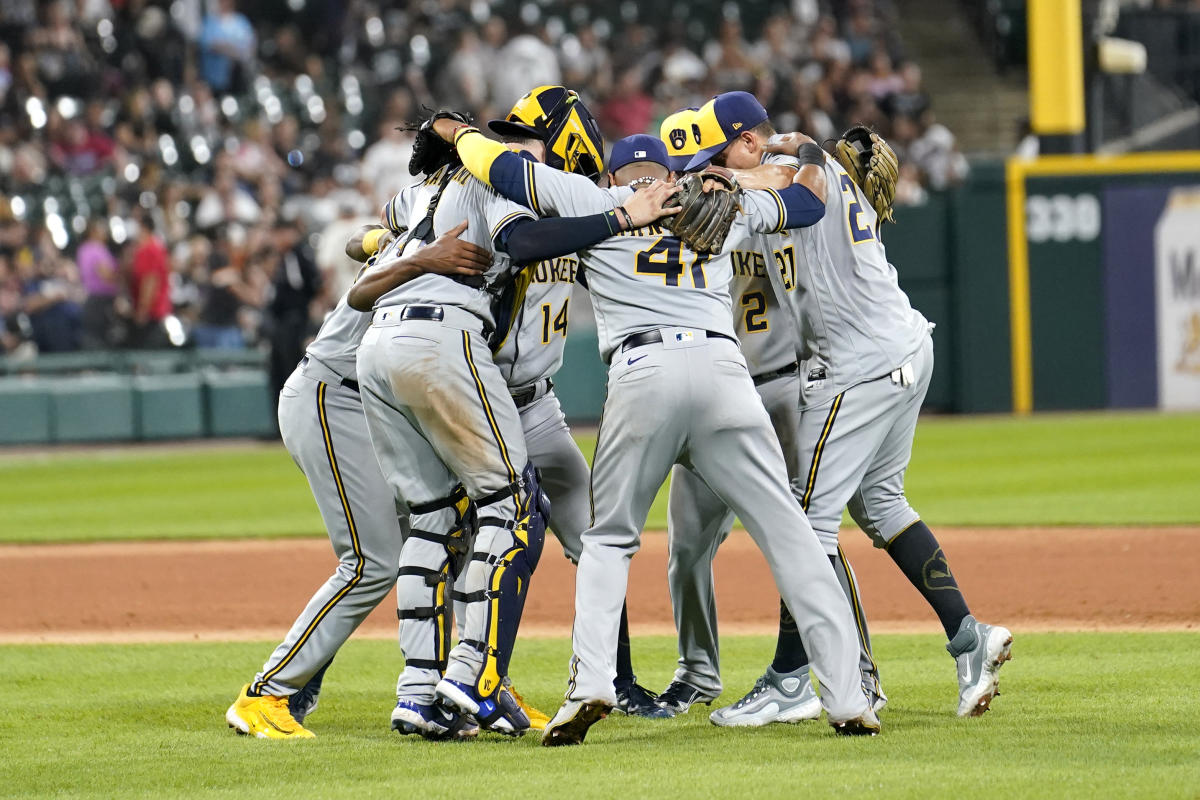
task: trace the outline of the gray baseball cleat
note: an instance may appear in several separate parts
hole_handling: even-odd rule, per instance
[[[958,716],[979,716],[988,711],[991,701],[998,693],[998,672],[1003,663],[1011,658],[1012,634],[1008,629],[979,622],[969,614],[961,623],[959,630],[946,646],[947,651],[956,659],[959,685]]]
[[[710,715],[710,721],[715,725],[725,727],[758,727],[773,723],[795,723],[819,718],[822,710],[821,702],[810,680],[809,667],[806,665],[794,671],[782,674],[769,667],[764,675],[759,678],[748,693],[734,704],[714,711]]]

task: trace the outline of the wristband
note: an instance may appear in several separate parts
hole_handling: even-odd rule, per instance
[[[633,230],[635,227],[630,213],[622,206],[618,206],[615,210],[619,212],[625,220],[626,230]]]
[[[825,162],[825,152],[820,146],[812,142],[806,142],[798,148],[796,156],[802,166],[807,165],[823,165]]]
[[[611,235],[615,235],[623,230],[620,219],[618,217],[615,209],[604,213],[603,217]]]
[[[452,141],[455,146],[457,146],[458,141],[461,136],[471,132],[479,132],[477,128],[466,124],[462,124],[454,129],[452,133]]]
[[[363,236],[362,247],[363,252],[369,255],[375,254],[379,248],[379,243],[382,238],[389,233],[388,229],[380,227],[373,229]]]

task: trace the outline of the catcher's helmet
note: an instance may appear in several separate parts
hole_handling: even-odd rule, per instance
[[[594,181],[599,180],[604,168],[603,156],[604,146],[598,124],[576,92],[561,86],[542,86],[532,90],[516,102],[505,120],[494,120],[488,123],[491,130],[503,136],[530,137],[542,140],[546,146],[546,164],[562,171],[583,175]]]

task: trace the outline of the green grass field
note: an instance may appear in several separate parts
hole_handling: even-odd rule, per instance
[[[0,648],[7,688],[0,696],[0,797],[502,798],[507,797],[913,797],[1118,797],[1195,798],[1200,791],[1195,720],[1200,711],[1200,696],[1189,681],[1200,663],[1200,638],[1193,634],[1019,635],[993,711],[979,719],[956,719],[954,669],[937,636],[879,636],[877,646],[892,704],[882,714],[884,734],[873,739],[836,738],[823,722],[740,731],[713,728],[702,707],[677,720],[653,721],[614,717],[597,725],[582,748],[543,750],[534,735],[515,741],[488,735],[473,743],[437,745],[387,731],[397,657],[392,642],[351,641],[329,674],[320,710],[309,719],[316,741],[273,742],[236,737],[224,724],[223,711],[273,643],[103,646],[28,646]],[[562,695],[569,644],[555,639],[522,642],[512,670],[528,699],[551,711]],[[727,692],[721,703],[731,702],[755,679],[772,642],[760,637],[730,637],[723,643]],[[664,686],[674,659],[672,639],[639,637],[633,648],[642,679],[651,686]]]
[[[1073,415],[1042,415],[1029,418],[927,418],[921,422],[907,482],[908,496],[924,517],[941,525],[1098,525],[1200,523],[1200,414],[1101,413]],[[238,538],[322,534],[323,528],[305,483],[281,445],[210,445],[156,448],[0,454],[0,506],[6,514],[0,541],[17,542],[171,538]],[[647,527],[665,528],[665,492],[653,507]],[[580,435],[581,448],[590,455],[595,437]]]
[[[955,671],[938,635],[880,635],[874,645],[890,702],[881,736],[870,740],[836,738],[823,722],[735,731],[713,728],[703,708],[671,722],[611,718],[595,728],[584,748],[543,750],[534,736],[515,741],[488,736],[470,744],[434,744],[399,736],[386,729],[400,657],[393,641],[351,640],[331,670],[320,710],[310,720],[316,741],[281,743],[236,737],[223,723],[224,710],[276,643],[0,646],[0,798],[57,797],[401,798],[668,797],[1004,798],[1200,797],[1200,738],[1195,731],[1200,695],[1190,681],[1200,668],[1200,635],[1189,633],[1027,634],[1017,630],[1013,661],[1002,670],[1002,695],[983,719],[957,719]],[[1006,418],[931,418],[922,422],[907,485],[912,502],[937,525],[1198,524],[1200,515],[1200,415],[1088,414]],[[124,448],[0,454],[0,542],[22,542],[320,535],[320,521],[302,478],[280,445],[210,444],[169,448]],[[552,712],[563,694],[570,643],[564,639],[534,639],[520,643],[511,671],[524,695]],[[766,637],[724,636],[721,662],[728,691],[719,704],[734,702],[759,674],[774,645]],[[642,683],[659,689],[669,681],[676,653],[670,638],[639,637],[633,648]],[[648,525],[666,525],[661,496]]]

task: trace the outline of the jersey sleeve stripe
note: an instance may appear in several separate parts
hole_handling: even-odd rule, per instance
[[[524,218],[533,219],[533,215],[526,211],[522,210],[512,212],[501,219],[493,228],[490,235],[493,242],[497,241],[506,226],[520,218]]]
[[[783,201],[777,192],[773,189],[768,188],[767,191],[775,202],[777,207],[779,218],[779,226],[770,232],[774,233],[778,233],[782,231],[786,223],[786,211]]]
[[[532,162],[526,162],[526,182],[527,194],[529,201],[528,205],[539,216],[543,215],[538,201],[536,189],[536,180],[534,166]]]

